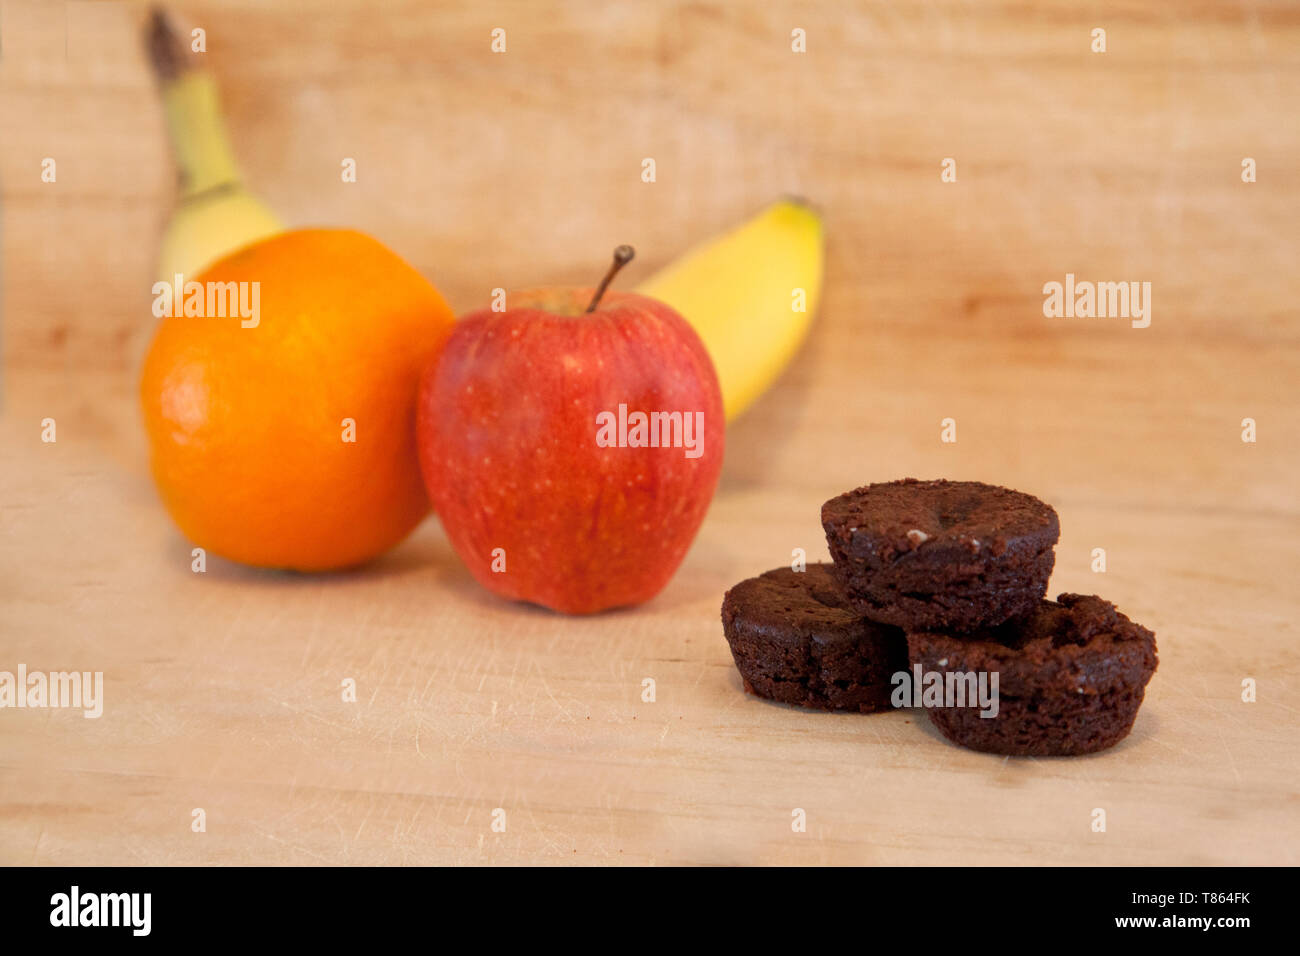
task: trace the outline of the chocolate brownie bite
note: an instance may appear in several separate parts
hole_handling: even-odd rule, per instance
[[[1117,611],[1114,605],[1096,596],[1061,594],[1055,602],[1042,600],[1030,615],[975,635],[908,632],[909,663],[924,674],[998,674],[996,715],[982,717],[980,705],[927,707],[932,722],[948,740],[975,750],[998,754],[1043,756],[1088,754],[1113,746],[1130,732],[1157,662],[1155,635]]]
[[[902,630],[870,621],[850,608],[827,564],[811,564],[802,572],[780,567],[738,584],[728,591],[721,606],[724,632],[747,691],[757,696],[814,709],[871,712],[890,708],[891,677],[907,667],[906,641]]]
[[[907,479],[862,487],[825,502],[821,514],[836,574],[853,606],[872,619],[912,630],[967,630],[996,625],[1032,610],[1043,597],[1054,563],[1054,546],[1059,537],[1059,521],[1052,507],[1029,495],[984,483],[941,480],[922,481]]]

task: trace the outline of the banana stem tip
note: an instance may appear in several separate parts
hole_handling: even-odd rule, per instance
[[[150,60],[157,78],[163,81],[173,80],[184,71],[188,53],[174,24],[172,18],[164,8],[157,6],[151,8],[147,33],[147,44]]]

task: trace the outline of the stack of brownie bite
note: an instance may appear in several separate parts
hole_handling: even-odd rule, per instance
[[[1062,594],[1054,601],[1044,599],[1060,528],[1055,510],[1033,496],[983,483],[908,479],[858,488],[824,503],[821,514],[833,563],[777,569],[738,584],[726,593],[722,608],[723,628],[746,690],[758,696],[811,708],[868,713],[887,710],[918,675],[938,675],[946,687],[958,683],[947,678],[996,674],[996,709],[970,699],[925,705],[933,723],[950,741],[976,750],[1013,755],[1076,755],[1109,748],[1129,733],[1157,662],[1154,635],[1096,596]]]

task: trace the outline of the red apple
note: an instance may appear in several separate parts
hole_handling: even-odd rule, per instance
[[[477,311],[461,319],[421,382],[417,426],[421,466],[430,498],[453,546],[478,581],[494,593],[568,613],[589,613],[647,601],[662,589],[679,566],[704,517],[719,476],[724,448],[723,404],[714,367],[695,331],[672,308],[651,298],[629,293],[603,295],[615,272],[632,257],[631,247],[622,246],[599,289],[557,288],[511,293],[508,312]]]

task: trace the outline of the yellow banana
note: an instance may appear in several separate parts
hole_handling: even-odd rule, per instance
[[[785,198],[734,229],[699,246],[642,283],[636,291],[668,303],[693,325],[713,360],[720,381],[727,421],[734,419],[771,385],[795,354],[808,331],[819,300],[824,269],[823,224],[819,213],[801,201]]]
[[[191,68],[188,52],[163,12],[155,10],[151,20],[149,42],[152,60],[160,82],[166,122],[180,176],[180,195],[162,240],[157,276],[170,282],[177,273],[189,278],[226,253],[284,229],[282,222],[243,185],[222,123],[219,97],[214,78],[204,70]]]

